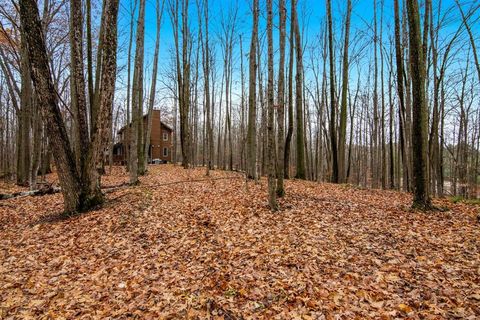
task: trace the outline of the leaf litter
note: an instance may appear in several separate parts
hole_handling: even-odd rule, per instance
[[[480,318],[480,227],[476,219],[478,207],[436,200],[436,204],[449,207],[450,211],[425,213],[408,210],[412,196],[401,192],[362,189],[346,185],[321,184],[296,180],[286,180],[286,197],[280,200],[281,211],[273,213],[268,210],[265,180],[246,186],[244,177],[238,173],[211,170],[212,178],[205,177],[203,168],[186,170],[172,165],[151,166],[139,186],[121,189],[107,194],[106,204],[97,210],[62,220],[48,219],[62,211],[62,198],[60,194],[4,200],[8,206],[0,206],[0,319],[7,319],[276,319],[476,319]],[[128,181],[128,175],[119,167],[102,180],[105,185],[111,186]]]

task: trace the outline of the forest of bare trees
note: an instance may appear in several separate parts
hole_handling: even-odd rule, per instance
[[[480,69],[477,47],[480,31],[480,4],[476,1],[372,0],[370,4],[353,0],[310,4],[305,0],[227,1],[215,5],[210,0],[128,0],[19,0],[0,4],[0,176],[35,190],[51,170],[57,171],[67,211],[84,211],[104,201],[99,181],[112,165],[112,151],[118,129],[125,126],[128,145],[127,168],[131,184],[137,184],[141,175],[147,174],[152,111],[160,108],[162,117],[174,130],[173,161],[187,169],[203,165],[208,176],[210,170],[228,170],[244,172],[247,179],[257,180],[264,175],[268,177],[268,200],[272,210],[278,210],[277,198],[285,195],[284,179],[302,179],[321,182],[347,183],[367,188],[397,189],[414,193],[413,206],[420,209],[432,209],[431,197],[455,196],[478,199],[480,179]],[[142,120],[145,113],[150,122],[145,131]]]

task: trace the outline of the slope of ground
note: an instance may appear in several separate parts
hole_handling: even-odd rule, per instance
[[[286,181],[287,196],[281,200],[282,211],[272,214],[267,207],[265,182],[245,184],[242,175],[230,172],[212,171],[213,179],[205,178],[203,169],[186,170],[169,165],[151,166],[148,175],[142,178],[140,186],[118,190],[107,195],[107,201],[102,209],[61,220],[62,198],[60,194],[7,200],[0,202],[0,319],[92,319],[103,318],[128,319],[350,319],[355,318],[480,319],[480,227],[476,220],[477,207],[449,203],[449,212],[422,213],[409,211],[410,195],[398,192],[360,189],[348,186],[296,181]],[[118,169],[113,176],[105,178],[108,186],[128,180],[127,175]]]

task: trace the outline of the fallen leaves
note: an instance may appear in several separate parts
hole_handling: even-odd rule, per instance
[[[248,191],[243,178],[235,172],[211,171],[212,179],[204,178],[204,168],[186,170],[169,165],[152,166],[140,186],[113,191],[102,209],[64,220],[52,219],[63,208],[61,195],[6,200],[7,206],[0,208],[0,318],[73,318],[212,319],[350,319],[354,318],[473,319],[480,317],[480,230],[476,222],[476,208],[463,204],[438,203],[452,207],[450,212],[419,213],[405,210],[411,200],[409,195],[393,191],[363,190],[351,187],[292,180],[286,182],[287,196],[280,200],[281,210],[276,213],[269,212],[266,200],[266,183],[262,179],[259,184],[249,182]],[[115,168],[114,173],[103,178],[103,185],[116,185],[129,179],[120,168]]]
[[[403,312],[408,314],[413,312],[413,309],[409,306],[405,304],[402,303],[398,305],[398,309]]]

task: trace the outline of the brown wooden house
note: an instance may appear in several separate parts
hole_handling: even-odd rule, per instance
[[[152,120],[151,135],[149,144],[148,161],[150,163],[167,163],[172,161],[173,139],[173,129],[169,126],[160,120],[160,110],[153,110],[152,115]],[[126,126],[120,129],[117,134],[117,142],[114,146],[113,151],[113,160],[115,164],[125,164],[127,160],[126,158],[127,154],[127,147],[125,143]],[[146,133],[147,127],[147,115],[143,115],[143,119],[144,133]]]

